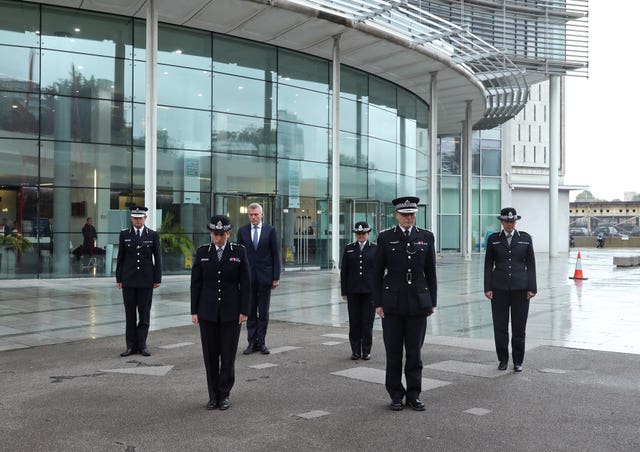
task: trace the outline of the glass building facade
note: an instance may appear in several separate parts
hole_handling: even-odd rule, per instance
[[[93,274],[112,275],[119,231],[129,225],[128,206],[145,203],[146,34],[144,20],[22,2],[0,1],[0,215],[32,245],[18,253],[5,248],[0,259],[0,278],[66,277]],[[331,62],[278,47],[204,31],[160,24],[158,34],[157,77],[157,227],[163,235],[165,272],[187,272],[191,256],[171,247],[172,238],[185,238],[196,246],[209,241],[207,226],[211,212],[228,214],[236,228],[247,221],[246,206],[253,201],[263,204],[266,221],[275,225],[281,233],[282,257],[287,267],[326,267],[330,265],[331,195]],[[429,191],[429,106],[413,94],[392,83],[353,68],[342,66],[340,101],[340,217],[341,245],[352,240],[351,227],[355,221],[366,220],[378,231],[396,223],[390,200],[401,194],[415,194],[427,203],[420,208],[417,225],[431,227],[427,222]],[[460,180],[449,145],[442,145],[439,180],[441,189],[441,232],[460,220]],[[98,233],[96,246],[107,251],[90,262],[88,255],[77,261],[70,252],[82,243],[81,229],[87,217],[92,217]],[[480,156],[477,179],[481,201],[496,181],[499,206],[499,167],[494,181],[484,170],[485,158]],[[442,250],[459,248],[459,237],[450,239],[445,234],[441,240]],[[482,206],[478,212],[478,233],[483,229]],[[480,155],[485,156],[481,137]]]

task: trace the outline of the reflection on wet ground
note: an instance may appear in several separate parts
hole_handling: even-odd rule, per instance
[[[528,341],[549,345],[640,354],[640,294],[640,267],[616,268],[613,264],[613,256],[640,255],[639,249],[606,249],[581,249],[584,282],[571,280],[575,270],[577,249],[554,259],[543,253],[537,256],[538,294],[532,301],[527,329]],[[33,346],[109,336],[124,335],[124,317],[121,294],[112,278],[87,278],[68,280],[0,280],[0,351]],[[485,339],[490,349],[493,335],[490,306],[483,294],[483,275],[484,257],[479,255],[466,262],[460,256],[444,255],[438,261],[439,292],[437,313],[429,319],[427,343],[430,339],[444,342],[448,340]],[[271,320],[322,325],[346,326],[348,322],[346,303],[340,297],[339,274],[327,271],[284,272],[280,286],[272,295]],[[189,325],[189,276],[167,276],[154,296],[150,340],[164,328]],[[376,319],[374,328],[380,329],[380,321]]]

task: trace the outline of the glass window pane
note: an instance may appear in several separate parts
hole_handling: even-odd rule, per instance
[[[357,166],[357,167],[366,168],[368,160],[368,139],[366,136],[351,134],[352,133],[340,132],[340,161],[342,165]]]
[[[329,123],[329,95],[284,85],[278,86],[278,119],[288,121],[328,127]]]
[[[369,199],[375,199],[381,201],[392,201],[396,196],[396,176],[394,173],[382,172],[384,171],[368,170],[368,189]]]
[[[276,95],[275,90],[277,85],[273,83],[259,80],[222,74],[216,74],[213,81],[214,87],[214,110],[228,113],[234,113],[260,117],[273,118],[276,114]]]
[[[199,150],[211,150],[211,113],[206,111],[194,110],[162,106],[158,106],[157,112],[158,130],[157,147]],[[144,105],[134,104],[134,140],[137,145],[144,145],[145,129],[145,110]]]
[[[368,102],[368,75],[364,72],[359,71],[349,67],[342,65],[341,68],[340,87],[341,91],[341,97],[347,99],[355,101]]]
[[[396,172],[397,157],[396,154],[396,143],[369,138],[369,169],[379,169],[390,172]]]
[[[398,193],[403,194],[417,194],[417,178],[408,176],[397,175],[397,189]],[[421,198],[422,203],[426,202],[426,198]]]
[[[482,178],[481,187],[481,213],[497,216],[501,209],[501,180],[498,178]]]
[[[212,73],[208,71],[199,69],[192,69],[161,65],[159,63],[157,73],[158,81],[158,104],[211,110],[211,79]],[[143,76],[146,71],[142,71]]]
[[[367,199],[367,170],[362,168],[357,168],[344,166],[340,166],[340,192],[342,197],[356,198],[363,199]]]
[[[480,213],[480,177],[472,177],[471,186],[472,184],[471,201],[472,212],[475,216]]]
[[[329,91],[329,63],[325,60],[318,58],[293,52],[280,48],[278,51],[278,79],[280,83],[286,84],[328,93]]]
[[[41,111],[42,118],[41,125],[41,134],[50,139],[110,144],[129,144],[131,140],[131,103],[62,96],[54,96],[48,95],[43,97]]]
[[[460,139],[457,137],[442,137],[438,139],[439,144],[438,149],[438,166],[442,174],[460,174],[460,169],[461,165],[460,158]]]
[[[63,9],[54,7],[42,6],[42,48],[63,50],[69,52],[76,52],[125,58],[127,47],[131,45],[132,39],[132,19],[123,17],[76,10]]]
[[[395,142],[397,138],[397,129],[396,125],[397,119],[395,112],[393,112],[374,107],[369,107],[369,127],[370,135],[379,138]]]
[[[158,190],[157,199],[157,209],[161,210],[162,218],[156,220],[158,229],[162,232],[162,225],[170,226],[172,224],[176,224],[181,227],[196,248],[205,243],[209,243],[210,239],[207,226],[210,221],[211,197],[209,193],[196,193]],[[168,270],[184,270],[184,256],[175,250],[171,250],[163,249],[163,267]],[[178,258],[179,266],[165,266],[165,260],[170,261],[174,256]],[[191,200],[188,202],[178,202],[177,199],[182,199]]]
[[[482,148],[499,149],[501,148],[501,140],[494,140],[482,139]]]
[[[289,196],[289,205],[291,205],[291,197],[299,197],[299,196],[324,198],[328,195],[329,165],[322,163],[307,162],[296,160],[278,159],[278,193],[285,196]]]
[[[18,140],[13,137],[10,139],[0,139],[0,160],[2,164],[0,171],[0,186],[37,185],[38,163],[38,143],[34,140]]]
[[[366,104],[341,98],[340,103],[340,130],[366,135],[368,134],[368,108]]]
[[[452,213],[457,214],[461,213],[461,181],[460,177],[442,177],[441,186],[441,196],[442,200],[441,213]]]
[[[42,52],[42,91],[53,94],[72,95],[83,97],[110,99],[125,99],[130,100],[132,95],[130,82],[131,78],[132,64],[130,60],[46,50]]]
[[[208,32],[182,28],[177,27],[165,24],[159,24],[158,31],[158,63],[186,67],[208,70],[212,70],[211,34]]]
[[[398,116],[415,121],[417,118],[417,98],[411,93],[403,89],[397,88]]]
[[[476,138],[472,138],[472,175],[480,175],[480,140]]]
[[[188,151],[173,149],[158,149],[157,184],[158,190],[171,191],[175,193],[175,202],[180,203],[195,204],[199,203],[199,195],[196,200],[195,192],[206,192],[210,190],[211,180],[211,154],[208,152],[192,151]],[[186,196],[181,192],[193,192],[190,196]]]
[[[329,133],[327,129],[284,122],[278,122],[278,136],[277,140],[278,148],[278,156],[284,158],[323,162],[328,162],[329,144]]]
[[[490,216],[486,215],[480,216],[481,225],[480,225],[482,236],[482,245],[486,250],[487,239],[491,234],[500,230],[500,224],[495,215]]]
[[[425,179],[429,178],[429,163],[427,155],[422,153],[418,151],[416,154],[416,173],[417,177]]]
[[[429,133],[429,107],[423,102],[419,100],[417,104],[416,144],[417,149],[423,153],[428,154],[430,146],[429,141],[430,140]]]
[[[495,127],[497,128],[482,131],[482,137],[483,139],[494,140],[501,140],[501,127]]]
[[[415,149],[417,144],[416,140],[417,136],[417,125],[416,120],[399,117],[397,118],[398,126],[398,140],[399,144],[410,147]]]
[[[441,250],[444,251],[456,252],[460,251],[460,216],[443,215],[441,218],[442,230],[447,232],[443,234],[440,234],[441,246]]]
[[[219,154],[215,153],[213,160],[213,192],[220,192],[265,193],[275,193],[276,159],[253,156],[246,156],[227,154]]]
[[[6,92],[0,91],[0,137],[27,138],[34,138],[38,136],[39,120],[39,96],[35,93]]]
[[[398,168],[397,170],[399,174],[417,177],[416,154],[416,150],[411,148],[399,146],[398,151]]]
[[[36,49],[17,47],[4,46],[0,45],[0,72],[0,90],[30,92],[37,91],[40,84],[40,62],[39,53]]]
[[[482,149],[482,174],[488,176],[501,176],[501,150],[490,150]]]
[[[397,106],[396,85],[392,84],[392,83],[371,75],[369,83],[369,102],[371,105],[391,111],[395,114]]]
[[[0,16],[0,43],[13,45],[17,45],[35,47],[39,47],[39,5],[24,2],[6,1],[1,1],[0,6],[2,13]],[[0,69],[0,73],[5,72]]]
[[[246,154],[268,156],[276,156],[276,122],[267,119],[233,115],[221,113],[215,113],[213,120],[213,147],[216,152],[227,152],[237,154]]]
[[[214,51],[213,53],[214,69],[217,73],[226,73],[266,80],[274,80],[276,71],[277,51],[276,47],[215,34],[213,39]]]

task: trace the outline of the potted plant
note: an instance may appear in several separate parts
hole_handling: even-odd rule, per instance
[[[163,266],[168,270],[179,270],[187,268],[185,264],[186,256],[190,257],[193,255],[195,248],[193,243],[184,230],[180,225],[174,222],[174,214],[169,212],[164,215],[159,233],[163,256]]]
[[[5,261],[5,267],[9,267],[10,259],[15,258],[15,254],[21,254],[24,250],[32,247],[32,243],[27,239],[22,236],[23,235],[15,230],[8,235],[0,234],[0,267],[1,269],[3,257],[6,256]]]

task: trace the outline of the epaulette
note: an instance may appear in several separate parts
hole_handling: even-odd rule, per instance
[[[396,228],[394,227],[396,226],[391,226],[393,227],[390,227],[379,232],[381,233],[389,231]]]
[[[245,248],[245,245],[239,243],[233,242],[229,242],[231,246],[235,246]]]
[[[204,244],[199,246],[198,248],[208,247],[210,246],[210,242],[209,244]]]
[[[121,229],[121,232],[127,231],[130,229],[128,228],[123,228],[125,229]]]
[[[347,246],[353,245],[357,243],[357,241],[355,241],[348,243]]]

